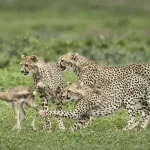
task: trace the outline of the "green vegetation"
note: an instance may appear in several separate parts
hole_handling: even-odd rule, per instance
[[[108,0],[103,1],[97,0],[43,0],[0,0],[0,87],[8,88],[20,84],[27,85],[33,88],[33,82],[32,77],[24,77],[20,72],[19,63],[21,54],[33,55],[32,54],[42,57],[46,62],[51,61],[57,61],[60,55],[70,52],[77,52],[99,63],[107,65],[122,65],[140,62],[150,62],[150,38],[149,34],[150,20],[149,18],[150,14],[150,0],[116,0],[112,1]],[[100,149],[101,150],[129,150],[150,150],[150,127],[142,132],[138,127],[137,131],[125,132],[121,130],[127,123],[127,115],[125,111],[122,111],[112,116],[96,119],[91,126],[83,130],[72,133],[68,131],[62,132],[58,129],[55,119],[52,119],[53,127],[53,131],[50,135],[42,130],[42,119],[38,119],[37,124],[38,129],[36,132],[31,130],[30,125],[34,112],[33,110],[27,108],[27,118],[23,123],[21,132],[12,131],[12,128],[15,122],[11,109],[0,101],[0,123],[1,127],[0,132],[0,149],[5,150],[35,150],[56,150],[75,150],[79,149],[94,150]],[[64,77],[65,81],[76,82],[77,80],[75,76],[72,72],[65,72]],[[63,109],[73,109],[73,103],[66,103]],[[74,122],[66,119],[64,124],[68,127]],[[36,102],[40,107],[40,102],[38,96],[36,96]],[[50,103],[53,109],[56,107]]]

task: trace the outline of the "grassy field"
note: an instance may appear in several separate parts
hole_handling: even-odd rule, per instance
[[[101,1],[103,0],[62,0],[53,1],[55,0],[4,0],[6,1],[0,0],[0,88],[3,87],[7,89],[15,85],[22,84],[34,88],[33,83],[32,76],[28,77],[24,77],[20,72],[19,63],[21,54],[33,55],[37,55],[43,58],[46,62],[51,61],[57,61],[60,56],[68,52],[77,52],[92,59],[97,62],[106,65],[122,65],[139,62],[150,62],[150,7],[150,0],[114,0],[110,2],[109,0]],[[150,150],[150,126],[145,130],[140,130],[139,127],[133,131],[127,132],[122,131],[122,128],[127,124],[127,114],[125,110],[123,110],[111,116],[95,119],[92,125],[91,125],[85,129],[72,133],[68,131],[63,132],[58,129],[55,119],[52,119],[53,131],[50,135],[41,129],[43,121],[39,118],[36,123],[37,131],[32,131],[30,124],[34,115],[34,110],[27,108],[27,118],[22,124],[22,131],[20,132],[13,131],[12,129],[15,124],[15,120],[11,108],[0,102],[0,150],[71,150],[127,150]],[[76,76],[71,72],[64,72],[64,81],[77,82]],[[65,103],[64,110],[72,109],[74,105],[73,103]],[[64,120],[65,124],[68,128],[73,124],[73,120]],[[37,95],[35,103],[40,107],[40,101]],[[55,109],[54,105],[50,103],[50,108]]]

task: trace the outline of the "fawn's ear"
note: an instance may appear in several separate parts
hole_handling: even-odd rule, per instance
[[[37,61],[38,63],[38,59],[39,60],[37,56],[33,55],[32,57],[31,55],[31,60],[36,63]]]
[[[0,92],[2,92],[4,89],[5,88],[0,88]]]
[[[22,54],[21,57],[22,58],[24,58],[26,56]]]

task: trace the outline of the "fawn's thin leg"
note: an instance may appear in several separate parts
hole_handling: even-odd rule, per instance
[[[22,102],[19,107],[20,113],[20,117],[21,121],[25,119],[25,115],[26,115],[24,108],[24,102]]]
[[[13,107],[17,107],[15,108],[16,110],[17,123],[14,127],[13,129],[17,129],[20,130],[21,128],[20,121],[20,117],[19,113],[20,115],[19,106],[20,108],[20,103],[15,103],[17,104]]]
[[[32,129],[35,130],[36,130],[35,123],[37,116],[37,112],[36,112],[31,124]]]
[[[34,103],[33,100],[29,100],[28,102],[27,100],[25,104],[29,107],[33,108],[36,112],[31,124],[32,129],[35,130],[36,130],[35,126],[35,122],[37,117],[38,108],[37,107]]]
[[[13,109],[15,118],[17,121],[17,103],[13,103]]]

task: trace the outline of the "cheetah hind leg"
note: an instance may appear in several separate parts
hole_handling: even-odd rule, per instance
[[[129,117],[127,126],[124,128],[123,127],[123,131],[132,130],[140,123],[138,122],[136,122],[135,115],[134,113],[129,113],[128,117],[129,115]]]
[[[94,119],[95,118],[90,116],[90,119],[85,123],[86,124],[82,127],[85,128],[90,125],[91,125]]]
[[[71,127],[70,128],[71,131],[73,132],[78,129],[83,129],[90,125],[92,123],[93,119],[93,117],[88,116],[83,118],[78,119],[76,123]]]
[[[146,128],[149,122],[150,117],[149,110],[143,109],[142,110],[138,110],[138,113],[141,117],[141,128],[144,129]]]

